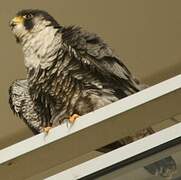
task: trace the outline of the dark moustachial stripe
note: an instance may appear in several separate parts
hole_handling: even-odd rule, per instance
[[[33,20],[25,19],[24,21],[24,25],[26,30],[31,30],[32,29],[34,25],[32,21]]]

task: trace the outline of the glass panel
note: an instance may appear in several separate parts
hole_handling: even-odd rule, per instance
[[[111,180],[161,180],[165,179],[176,180],[181,180],[181,138],[180,138],[176,140],[178,144],[173,146],[174,142],[169,142],[166,149],[164,148],[158,147],[153,149],[149,152],[145,152],[146,154],[142,154],[129,160],[126,162],[121,162],[105,169],[101,171],[84,178],[82,178],[82,179]],[[153,152],[157,151],[157,153]]]

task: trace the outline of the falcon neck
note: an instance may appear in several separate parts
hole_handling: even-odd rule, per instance
[[[59,34],[59,29],[55,28],[51,26],[47,26],[47,27],[40,31],[35,33],[29,33],[24,39],[22,43],[23,47],[24,57],[24,62],[27,69],[37,68],[40,67],[43,69],[44,69],[50,65],[56,57],[58,52],[61,47],[62,43],[62,37],[60,32]]]

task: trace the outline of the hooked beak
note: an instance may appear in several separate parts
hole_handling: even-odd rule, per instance
[[[21,24],[24,22],[24,18],[22,16],[18,16],[14,18],[10,21],[10,27],[13,29],[16,25]]]

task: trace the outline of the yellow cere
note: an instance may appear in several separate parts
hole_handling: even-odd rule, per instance
[[[24,19],[22,16],[16,16],[18,17],[14,17],[12,20],[12,22],[16,23],[17,24],[23,23]]]

